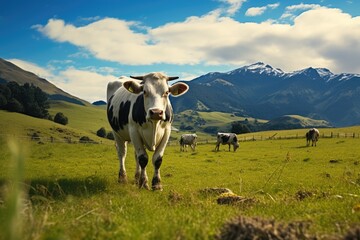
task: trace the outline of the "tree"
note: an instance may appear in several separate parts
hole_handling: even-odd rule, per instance
[[[47,109],[49,108],[48,99],[48,95],[40,89],[40,88],[28,83],[26,83],[22,86],[15,82],[9,82],[5,85],[0,84],[0,109],[3,109],[14,112],[18,112],[35,117],[42,118],[48,118],[49,114]]]
[[[96,135],[97,133],[97,136],[104,138],[106,137],[106,131],[104,127],[102,127],[97,131]]]
[[[238,134],[245,133],[249,133],[251,132],[249,128],[246,124],[241,124],[243,123],[236,121],[238,122],[233,122],[231,125],[231,132]]]
[[[8,102],[6,108],[8,111],[12,112],[16,112],[23,113],[24,109],[23,105],[16,99],[15,98],[11,98]]]
[[[68,119],[62,112],[58,112],[55,116],[54,118],[54,122],[64,125],[67,125],[68,123]]]

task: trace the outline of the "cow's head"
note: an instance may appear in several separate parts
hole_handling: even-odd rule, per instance
[[[165,112],[168,107],[170,107],[169,95],[171,94],[174,96],[179,96],[187,92],[189,88],[187,84],[178,82],[169,87],[168,82],[179,78],[177,77],[169,77],[161,73],[151,73],[144,76],[132,76],[130,77],[142,81],[140,82],[131,80],[124,82],[123,86],[130,92],[137,94],[142,93],[144,97],[144,108],[146,112],[146,119],[157,120],[166,120]]]

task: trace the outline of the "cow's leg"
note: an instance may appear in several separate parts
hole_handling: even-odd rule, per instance
[[[127,178],[125,166],[125,161],[127,150],[127,142],[117,137],[116,133],[114,134],[115,138],[115,142],[119,161],[120,165],[118,178],[118,182],[121,183],[127,183]]]
[[[159,145],[156,149],[153,155],[152,161],[154,168],[154,174],[152,180],[152,189],[155,190],[162,190],[161,179],[160,173],[160,169],[162,162],[164,153],[168,140],[169,139],[171,130],[166,130],[162,140]]]
[[[230,153],[231,149],[231,145],[232,144],[228,143],[229,151]]]
[[[149,189],[148,181],[148,177],[146,172],[146,168],[148,161],[148,156],[146,152],[144,151],[145,152],[141,154],[137,154],[137,165],[141,166],[140,167],[140,173],[139,184],[139,188],[142,188]]]
[[[136,159],[138,159],[136,153],[135,154],[136,165],[135,174],[135,184],[138,185],[139,185],[141,172],[141,168],[138,160]]]
[[[217,143],[215,149],[215,151],[219,151],[219,147],[220,143]]]
[[[148,179],[146,171],[146,167],[148,163],[148,156],[147,152],[146,152],[142,141],[139,135],[135,134],[134,133],[131,137],[135,150],[136,169],[135,178],[135,182],[138,183],[139,188],[142,188],[149,189],[148,183]]]

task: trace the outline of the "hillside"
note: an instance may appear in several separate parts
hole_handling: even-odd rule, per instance
[[[86,136],[93,140],[97,142],[106,142],[110,141],[103,138],[99,138],[91,131],[87,130],[88,127],[78,128],[73,127],[73,123],[65,126],[54,122],[49,120],[41,119],[32,117],[22,114],[9,112],[0,110],[0,137],[4,139],[13,137],[26,139],[30,139],[35,134],[39,137],[41,141],[50,142],[50,141],[59,142],[79,142],[80,137]],[[70,119],[70,123],[73,119]]]
[[[331,124],[324,120],[317,120],[297,115],[286,115],[270,120],[240,117],[234,114],[221,112],[206,112],[190,110],[186,110],[175,115],[174,126],[182,131],[197,132],[204,132],[208,134],[214,134],[218,132],[226,132],[231,131],[231,126],[233,122],[240,122],[248,126],[251,131],[252,132],[287,129],[300,129],[316,127],[317,128],[327,128],[332,127]]]
[[[279,69],[275,68],[263,63],[257,63],[223,73],[218,72],[208,73],[197,78],[187,83],[190,87],[188,93],[179,98],[172,98],[175,111],[180,112],[188,109],[202,111],[217,111],[235,113],[238,115],[252,117],[260,119],[272,119],[280,117],[284,115],[299,115],[316,119],[323,119],[330,122],[333,126],[341,126],[356,125],[360,124],[360,74],[334,74],[330,70],[321,68],[308,68],[290,73],[286,73]]]
[[[0,84],[13,81],[18,83],[20,85],[27,83],[29,83],[42,89],[45,93],[49,94],[49,98],[52,100],[61,100],[81,105],[85,105],[89,104],[89,103],[77,97],[73,96],[62,90],[57,87],[45,79],[39,77],[33,73],[26,71],[11,63],[0,58]]]

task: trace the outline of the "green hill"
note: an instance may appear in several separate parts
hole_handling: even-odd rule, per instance
[[[0,113],[0,134],[1,138],[9,138],[13,137],[26,139],[30,139],[35,136],[42,142],[52,142],[50,141],[59,142],[79,142],[80,137],[86,136],[95,141],[96,142],[106,142],[110,140],[98,137],[95,133],[97,129],[93,131],[89,130],[89,125],[84,124],[83,128],[73,127],[77,124],[70,124],[65,126],[54,122],[49,120],[36,118],[22,114],[9,112],[1,110]],[[69,122],[74,121],[76,122],[75,118],[69,120]]]

